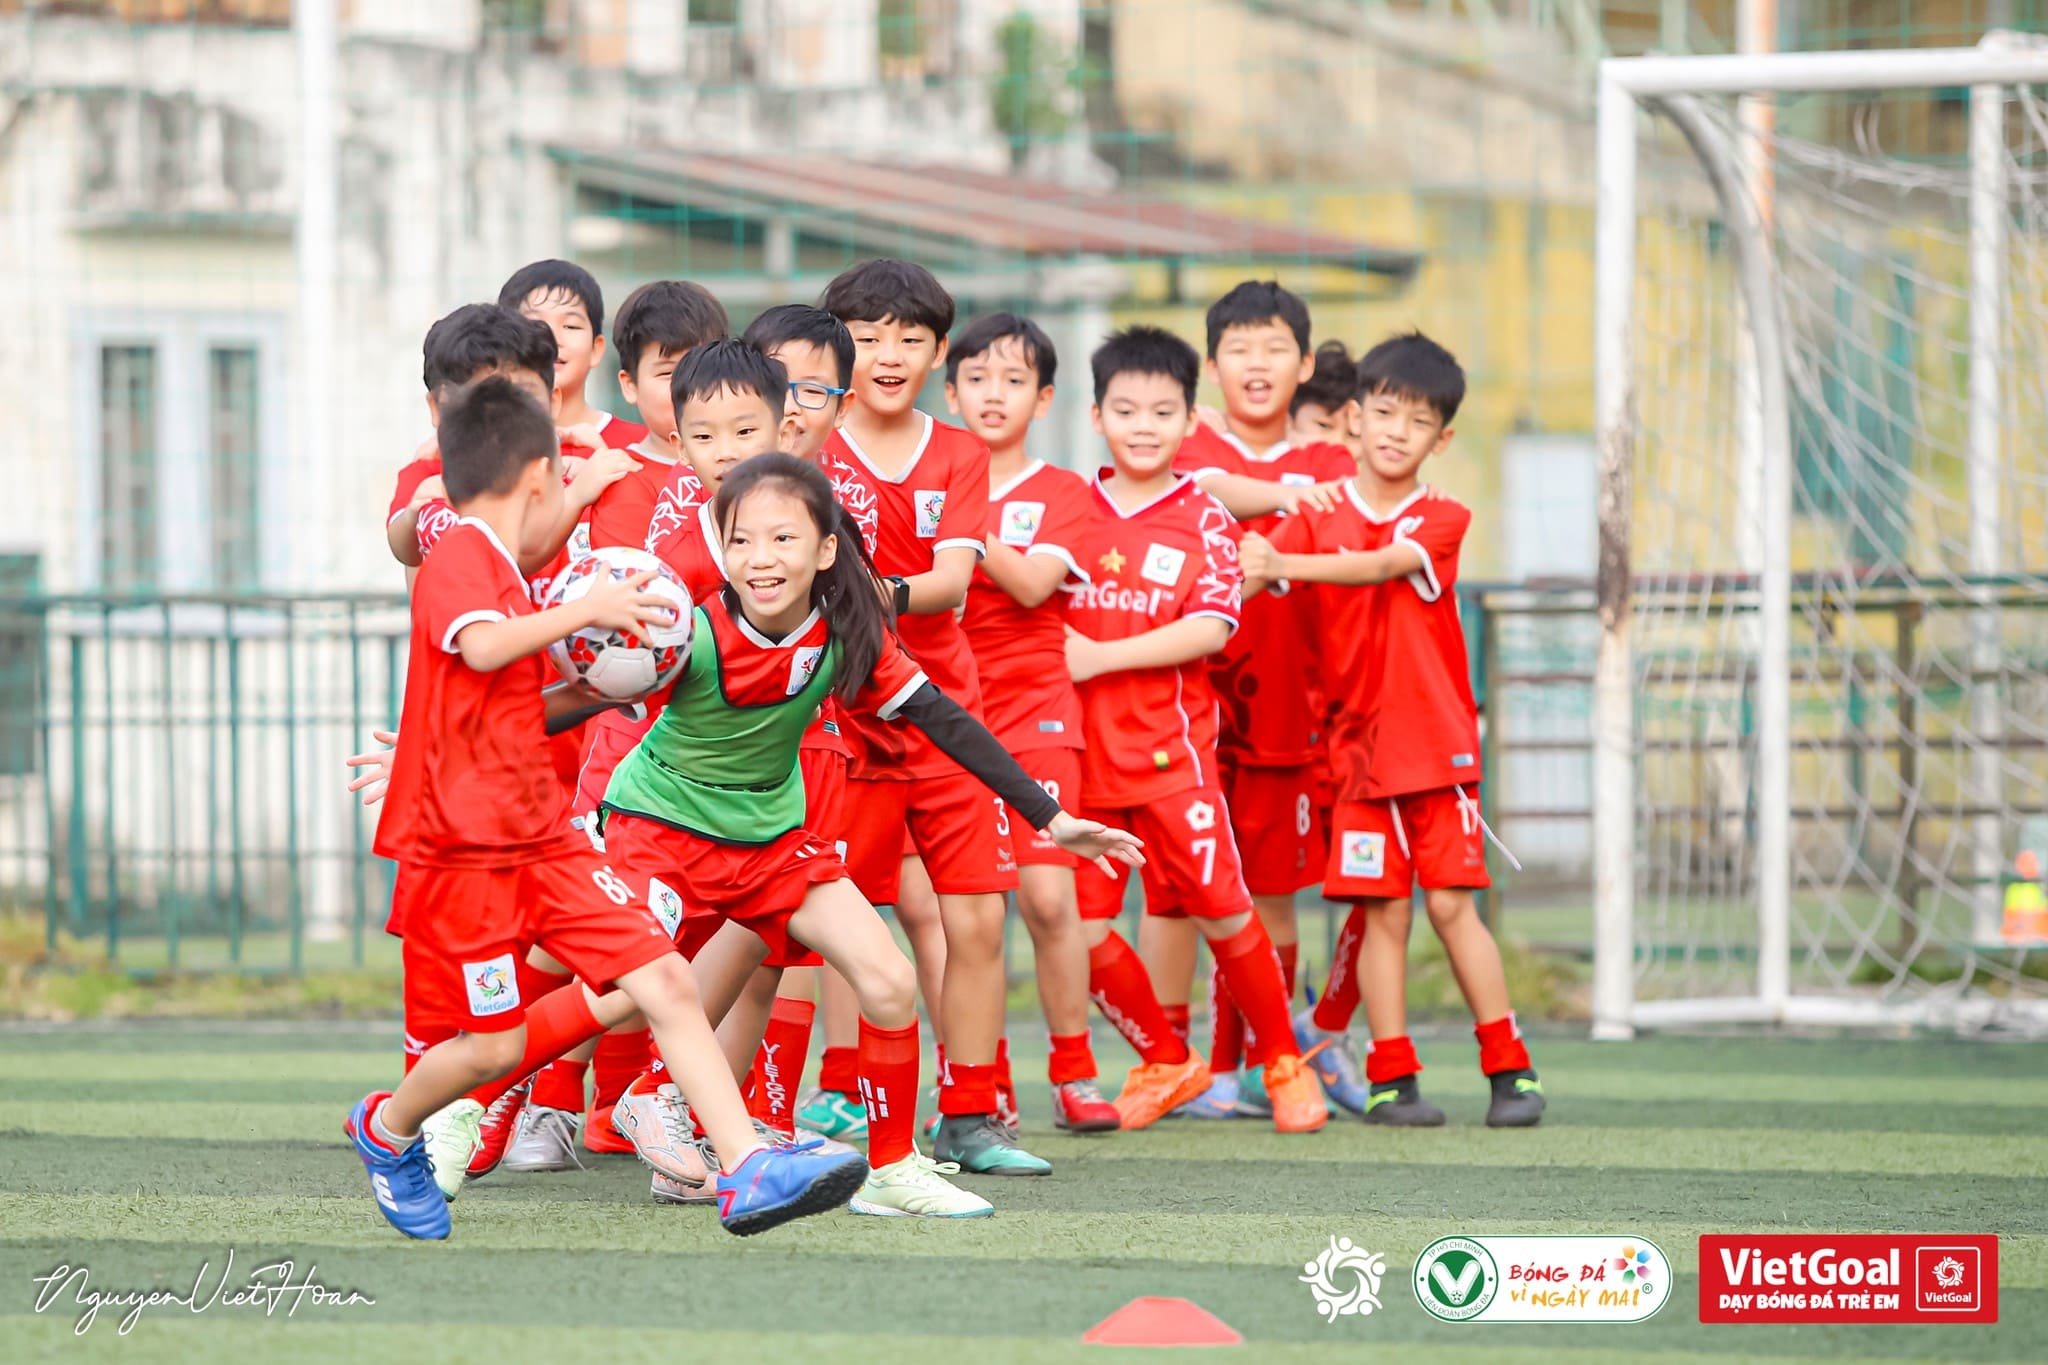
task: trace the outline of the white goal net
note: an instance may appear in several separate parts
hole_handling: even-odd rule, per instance
[[[2048,47],[1997,34],[1976,50],[1612,61],[1603,70],[1601,196],[1602,634],[1596,772],[1596,1033],[1719,1022],[2040,1026],[2048,1017],[2048,930],[2026,854],[2048,860]]]

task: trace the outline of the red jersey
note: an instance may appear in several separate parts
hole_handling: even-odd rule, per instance
[[[387,526],[407,509],[419,487],[427,478],[440,476],[442,466],[437,454],[414,459],[402,467],[397,476],[396,488],[387,516]]]
[[[641,466],[607,488],[587,511],[590,548],[618,545],[639,548],[646,542],[658,500],[678,469],[688,472],[688,466],[681,462],[662,462],[636,446],[628,451]]]
[[[906,577],[931,571],[937,551],[960,547],[982,554],[987,516],[988,452],[986,445],[967,431],[920,414],[925,430],[909,461],[893,476],[884,475],[844,428],[831,434],[819,463],[831,477],[839,466],[851,466],[875,497],[877,532],[874,555],[880,573]],[[902,616],[895,625],[903,645],[942,691],[978,717],[983,709],[978,674],[964,630],[952,612]],[[908,780],[950,771],[955,766],[920,733],[853,718],[856,778]],[[858,518],[861,509],[841,498]]]
[[[551,679],[544,655],[536,653],[492,672],[479,672],[463,661],[455,639],[469,625],[531,614],[536,610],[514,558],[486,523],[466,516],[445,534],[417,577],[413,593],[411,647],[397,749],[374,846],[380,856],[433,866],[499,868],[542,861],[582,842],[568,824],[567,793],[550,768],[534,761],[547,745],[542,687]]]
[[[1312,641],[1320,637],[1316,593],[1259,596],[1244,604],[1242,626],[1211,666],[1222,712],[1219,756],[1237,767],[1298,767],[1311,763],[1321,748],[1322,678]],[[1302,486],[1353,477],[1358,466],[1349,449],[1329,442],[1298,447],[1280,444],[1261,454],[1252,452],[1240,439],[1198,424],[1175,456],[1174,469],[1197,479],[1218,473]],[[1284,517],[1278,515],[1252,519],[1248,528],[1268,537]]]
[[[975,658],[988,727],[1012,754],[1050,748],[1084,748],[1079,694],[1071,683],[1065,657],[1065,626],[1057,599],[1027,609],[978,568],[970,584],[962,622]],[[988,497],[991,534],[1020,553],[1058,558],[1076,579],[1084,577],[1066,549],[1090,514],[1091,488],[1078,474],[1035,460]]]
[[[598,410],[597,415],[604,419],[597,429],[608,449],[630,450],[648,437],[649,429],[642,425]]]
[[[1085,580],[1067,587],[1065,619],[1078,633],[1100,640],[1127,639],[1190,617],[1215,616],[1235,631],[1240,619],[1242,580],[1237,554],[1238,526],[1219,502],[1184,477],[1143,507],[1125,513],[1109,498],[1099,476],[1092,490],[1090,514],[1065,549]],[[1084,801],[1093,808],[1121,809],[1146,803],[1216,781],[1217,708],[1205,658],[1172,667],[1112,672],[1079,684],[1087,742],[1084,757]]]
[[[1345,500],[1330,514],[1306,511],[1277,527],[1272,542],[1284,554],[1377,550],[1399,543],[1410,547],[1418,560],[1415,572],[1383,584],[1356,589],[1324,588],[1334,606],[1353,591],[1356,606],[1341,612],[1342,627],[1325,632],[1324,659],[1334,706],[1332,746],[1338,801],[1364,801],[1479,782],[1481,777],[1476,712],[1463,636],[1454,593],[1461,546],[1472,517],[1467,507],[1449,498],[1426,499],[1422,487],[1384,514],[1376,513],[1348,482]]]

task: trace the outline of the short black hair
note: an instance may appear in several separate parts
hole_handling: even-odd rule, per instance
[[[671,396],[679,424],[686,402],[724,391],[759,394],[778,420],[782,414],[788,390],[786,367],[745,339],[727,338],[709,342],[692,350],[677,367],[671,379]]]
[[[613,341],[622,371],[635,375],[641,355],[652,345],[664,352],[681,353],[730,334],[730,323],[725,309],[706,287],[689,281],[661,280],[640,285],[623,300],[615,319]]]
[[[1206,316],[1207,356],[1215,358],[1224,333],[1234,326],[1250,326],[1279,321],[1291,330],[1303,354],[1309,351],[1311,331],[1310,313],[1306,301],[1274,281],[1245,281],[1238,284],[1210,306]]]
[[[742,337],[766,354],[792,342],[808,343],[832,354],[838,366],[838,387],[850,386],[855,359],[854,343],[845,323],[829,311],[812,305],[790,303],[775,306],[758,315],[744,330]]]
[[[1315,366],[1311,377],[1297,388],[1289,404],[1290,418],[1306,405],[1314,404],[1333,414],[1358,397],[1359,368],[1342,340],[1331,339],[1322,343],[1315,352]]]
[[[969,324],[949,347],[946,374],[948,384],[956,383],[961,362],[986,353],[1003,340],[1016,339],[1026,359],[1036,370],[1040,387],[1052,386],[1058,358],[1052,341],[1040,326],[1030,319],[1013,313],[1001,312],[980,317]]]
[[[1458,361],[1447,349],[1417,330],[1394,336],[1373,347],[1360,359],[1358,393],[1363,397],[1384,394],[1425,402],[1432,406],[1446,426],[1454,419],[1466,393],[1466,377]]]
[[[477,496],[509,492],[533,460],[554,460],[559,450],[556,428],[549,413],[533,396],[502,375],[490,375],[458,390],[442,405],[436,431],[444,482],[450,503],[459,508]]]
[[[841,273],[825,289],[819,305],[846,323],[895,321],[902,325],[927,327],[942,340],[951,330],[956,316],[955,301],[930,271],[915,263],[885,258],[866,261]]]
[[[1111,334],[1092,355],[1095,402],[1100,404],[1111,380],[1121,373],[1157,374],[1171,378],[1180,384],[1191,408],[1194,404],[1200,375],[1201,359],[1190,344],[1174,334],[1158,327],[1139,325]]]
[[[552,388],[558,349],[552,331],[545,324],[494,304],[468,304],[437,320],[428,330],[423,345],[423,384],[430,393],[465,384],[486,371],[528,369],[538,374],[545,386]]]
[[[572,262],[559,259],[548,259],[522,266],[503,284],[498,297],[498,305],[518,311],[536,291],[544,296],[556,294],[567,295],[583,304],[590,321],[593,335],[602,335],[604,327],[604,307],[601,289],[589,271]]]

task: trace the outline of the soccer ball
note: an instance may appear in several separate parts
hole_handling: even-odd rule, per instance
[[[550,658],[565,679],[582,682],[607,699],[629,700],[670,683],[681,671],[689,656],[693,625],[691,598],[681,580],[657,557],[645,551],[623,547],[602,547],[579,559],[552,582],[545,605],[552,608],[579,600],[606,575],[620,580],[651,569],[657,572],[643,590],[671,601],[677,616],[674,625],[655,629],[649,638],[630,632],[593,627],[578,631],[550,645]]]

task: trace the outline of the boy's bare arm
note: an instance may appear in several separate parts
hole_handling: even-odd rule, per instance
[[[987,552],[981,566],[992,580],[1023,607],[1036,607],[1048,600],[1069,572],[1064,562],[1050,555],[1026,555],[992,537],[987,540]]]
[[[396,560],[408,568],[417,568],[423,561],[418,545],[417,534],[418,505],[414,504],[404,509],[387,524],[387,545]]]
[[[1341,481],[1310,485],[1290,485],[1237,474],[1217,473],[1200,479],[1197,486],[1216,498],[1237,520],[1246,521],[1279,513],[1293,513],[1304,504],[1323,510],[1334,507],[1336,495],[1341,489]]]
[[[581,628],[598,627],[619,630],[641,630],[647,625],[670,626],[675,616],[668,600],[641,590],[655,574],[649,570],[623,580],[603,579],[577,601],[528,615],[472,622],[456,635],[455,644],[467,665],[480,672],[491,672],[538,652]]]
[[[1223,618],[1205,615],[1188,617],[1136,635],[1116,640],[1095,640],[1068,628],[1066,634],[1067,652],[1070,674],[1077,683],[1113,672],[1176,666],[1216,653],[1226,646],[1232,629]]]
[[[953,546],[937,551],[931,570],[905,577],[909,592],[908,613],[914,615],[939,614],[955,610],[963,604],[978,557],[971,548]]]
[[[1365,586],[1392,581],[1428,567],[1426,553],[1412,542],[1399,541],[1377,550],[1302,554],[1278,552],[1265,538],[1254,533],[1245,536],[1239,547],[1240,565],[1247,579],[1246,594],[1279,581],[1324,583],[1343,586]]]

